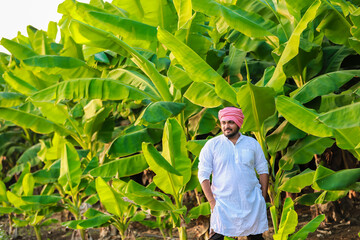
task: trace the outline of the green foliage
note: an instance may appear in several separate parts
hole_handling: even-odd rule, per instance
[[[209,205],[197,196],[195,207],[189,210],[183,200],[186,193],[200,190],[197,175],[198,156],[207,139],[219,133],[217,111],[224,106],[242,107],[245,117],[242,134],[255,136],[269,161],[271,171],[269,195],[276,239],[304,239],[318,227],[324,216],[318,216],[294,234],[297,218],[293,202],[287,199],[281,208],[281,191],[300,193],[305,186],[311,186],[316,192],[298,197],[297,203],[309,205],[334,201],[342,197],[350,190],[359,190],[359,169],[344,169],[336,172],[324,166],[314,164],[314,155],[320,156],[327,149],[334,145],[360,159],[359,99],[358,66],[347,60],[349,56],[357,59],[360,52],[359,19],[359,7],[356,3],[332,1],[214,1],[195,0],[153,1],[92,1],[88,4],[67,0],[60,4],[58,10],[63,16],[58,24],[61,34],[61,42],[55,42],[58,31],[56,23],[50,22],[47,32],[28,26],[28,37],[20,34],[12,40],[3,38],[0,43],[11,53],[0,55],[0,151],[2,158],[0,189],[1,213],[7,214],[17,226],[32,225],[37,231],[39,226],[52,223],[51,216],[59,207],[68,209],[75,219],[62,224],[79,231],[85,239],[85,229],[113,224],[124,238],[130,221],[138,221],[148,226],[160,229],[164,237],[172,235],[171,229],[177,226],[181,240],[187,238],[185,226],[191,219],[210,214]],[[145,186],[128,179],[146,170],[155,173],[152,184]],[[84,204],[95,204],[98,200],[102,203],[107,213],[99,212],[91,208],[85,213],[79,211]],[[153,215],[157,221],[151,222],[144,218],[144,210]],[[303,164],[313,164],[316,170],[303,170]],[[24,218],[13,218],[13,213],[23,213]],[[18,182],[8,186],[15,175]],[[41,189],[41,194],[33,195],[36,188]]]

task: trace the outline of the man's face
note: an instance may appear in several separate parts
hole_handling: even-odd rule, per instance
[[[226,121],[221,121],[221,129],[223,133],[227,138],[231,138],[238,134],[239,132],[239,128],[235,123],[234,121],[230,120]]]

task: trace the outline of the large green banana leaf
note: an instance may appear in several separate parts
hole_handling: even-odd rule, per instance
[[[58,179],[59,184],[63,186],[66,191],[71,191],[71,193],[75,192],[75,191],[80,183],[82,172],[81,168],[81,164],[78,153],[77,152],[75,148],[69,143],[65,143],[63,147],[61,158],[61,162],[60,175]]]
[[[277,92],[282,90],[284,84],[286,80],[286,76],[285,76],[283,68],[285,64],[295,57],[299,53],[300,36],[310,22],[313,21],[321,4],[321,2],[317,0],[308,8],[306,12],[297,25],[288,41],[284,50],[281,55],[276,67],[273,75],[267,84],[267,86],[274,88]]]
[[[273,235],[274,240],[284,240],[288,239],[288,235],[294,232],[296,227],[298,223],[298,216],[295,210],[294,209],[294,204],[291,198],[286,198],[283,206],[283,210],[281,215],[281,219],[279,227],[278,232]]]
[[[57,104],[49,102],[32,102],[35,106],[39,108],[43,116],[44,116],[49,120],[55,123],[63,125],[68,118],[70,117],[67,108],[67,106],[59,103]]]
[[[123,216],[124,212],[125,213],[126,209],[130,204],[129,202],[125,202],[122,198],[122,195],[116,191],[113,187],[109,186],[100,176],[96,180],[96,190],[99,196],[101,202],[109,213],[113,214],[119,217]]]
[[[310,135],[288,148],[287,152],[281,159],[279,164],[282,169],[287,170],[291,170],[294,164],[303,164],[307,163],[312,160],[314,154],[322,154],[328,147],[332,146],[335,141],[329,138],[320,138]]]
[[[192,81],[186,72],[182,69],[175,65],[171,65],[168,70],[167,76],[168,76],[170,80],[174,85],[177,89],[181,89],[186,86],[190,84]]]
[[[97,12],[89,12],[89,23],[94,26],[105,30],[121,36],[125,42],[135,48],[140,48],[149,51],[155,52],[156,48],[156,33],[157,31],[155,27],[133,20],[125,18],[110,14]]]
[[[342,129],[349,128],[360,127],[360,102],[359,102],[344,106],[322,114],[318,117],[319,120],[328,126],[337,129]]]
[[[110,33],[96,28],[78,21],[72,20],[70,26],[69,26],[71,34],[73,38],[77,43],[95,47],[99,47],[103,49],[108,49],[118,53],[124,56],[132,55],[132,60],[152,81],[156,87],[162,97],[164,101],[171,101],[172,97],[170,93],[165,79],[156,69],[153,64],[144,57],[134,49],[124,42]]]
[[[207,108],[214,108],[219,106],[222,104],[222,100],[220,99],[216,93],[215,89],[211,84],[203,82],[193,82],[184,94],[184,98],[185,97],[188,99],[193,103]]]
[[[48,101],[55,100],[70,99],[79,100],[84,98],[89,99],[116,100],[131,99],[135,100],[152,99],[152,95],[142,91],[135,87],[120,82],[112,79],[94,78],[89,79],[75,79],[61,82],[50,87],[39,91],[33,94],[30,98],[34,101]]]
[[[53,131],[57,131],[64,135],[68,134],[70,132],[62,126],[56,124],[42,117],[33,114],[18,110],[10,108],[4,108],[0,107],[0,118],[14,123],[24,128],[28,128],[35,132],[43,134],[47,134],[53,132]]]
[[[52,55],[56,54],[51,45],[51,39],[49,39],[46,32],[44,31],[35,29],[34,34],[29,38],[30,40],[31,45],[35,52],[41,55]]]
[[[131,85],[151,95],[156,101],[160,101],[161,97],[155,88],[155,87],[151,81],[143,75],[137,72],[125,69],[116,69],[111,71],[110,71],[106,78],[108,78],[120,81],[120,82]]]
[[[130,19],[133,19],[155,27],[159,26],[170,31],[176,30],[177,25],[177,17],[176,10],[172,2],[168,1],[160,0],[155,0],[151,1],[143,0],[129,1],[115,0],[111,3],[124,10],[128,13]]]
[[[353,153],[354,156],[359,160],[360,160],[360,128],[358,127],[353,127],[355,128],[341,129],[335,129],[333,130],[337,145],[341,148],[344,149],[348,150]]]
[[[0,107],[4,107],[9,108],[16,106],[17,106],[23,103],[26,97],[23,95],[18,93],[10,92],[0,92]]]
[[[105,120],[109,115],[112,109],[108,107],[103,107],[91,118],[84,122],[84,132],[90,141],[91,138],[92,140],[93,135],[100,130],[103,125],[105,124]]]
[[[320,189],[327,190],[343,190],[352,189],[353,184],[355,184],[360,178],[360,168],[357,168],[353,169],[346,169],[335,172],[330,174],[323,177],[316,178],[315,181],[317,185]]]
[[[155,172],[156,176],[153,179],[154,182],[161,190],[174,196],[178,196],[180,190],[183,186],[183,177],[180,172],[165,159],[150,143],[142,143],[142,149],[147,162],[151,170]]]
[[[26,202],[37,204],[53,204],[59,202],[62,198],[61,196],[51,195],[35,195],[31,196],[23,196],[20,198]]]
[[[247,12],[240,9],[236,11],[222,5],[213,0],[209,1],[201,0],[192,0],[193,8],[195,11],[199,11],[206,14],[210,16],[220,16],[224,18],[227,24],[236,30],[250,37],[257,38],[261,38],[267,36],[273,36],[271,28],[275,27],[273,22],[264,20],[261,16],[254,13]]]
[[[113,141],[109,149],[108,154],[109,154],[111,158],[116,157],[120,157],[136,153],[136,152],[141,151],[141,148],[142,142],[149,142],[153,144],[154,144],[158,143],[161,139],[161,137],[159,133],[160,131],[145,128],[132,132],[130,132],[120,136]]]
[[[250,83],[248,83],[240,88],[237,94],[237,101],[243,111],[244,115],[244,123],[241,130],[245,132],[250,131],[260,132],[264,121],[269,117],[273,115],[275,111],[275,99],[274,101],[275,92],[273,89],[266,87],[257,87]]]
[[[191,0],[174,0],[173,2],[178,15],[178,29],[180,29],[191,19],[192,15],[192,5]]]
[[[275,131],[266,138],[266,142],[268,146],[268,150],[271,154],[275,154],[278,151],[284,150],[288,145],[290,141],[294,141],[304,137],[307,135],[302,131],[295,127],[287,121],[285,120]]]
[[[309,186],[313,183],[313,179],[315,174],[315,171],[308,169],[305,170],[299,174],[289,179],[284,180],[284,182],[279,188],[279,190],[294,193],[300,193],[303,188],[307,186]]]
[[[35,182],[33,177],[31,173],[27,173],[24,177],[22,181],[23,196],[29,196],[33,195],[34,185],[35,187]]]
[[[314,111],[314,110],[306,108],[297,101],[293,99],[289,98],[285,96],[278,96],[276,99],[276,107],[280,114],[293,125],[303,131],[310,134],[321,137],[328,137],[333,135],[332,129],[327,126],[323,124],[318,120],[319,114]]]
[[[10,53],[14,55],[17,59],[21,60],[38,55],[37,53],[27,46],[21,44],[17,42],[4,38],[2,38],[0,42],[2,46],[6,48]]]
[[[166,122],[164,129],[163,137],[162,142],[162,156],[174,167],[180,172],[183,177],[182,185],[184,185],[190,180],[191,172],[191,162],[188,156],[186,145],[187,143],[185,134],[182,127],[176,119],[170,117]]]
[[[29,83],[18,76],[11,72],[5,72],[3,76],[5,81],[15,90],[18,92],[27,96],[31,95],[38,91],[38,89],[33,86]]]
[[[130,176],[140,173],[145,170],[148,166],[148,165],[143,155],[144,154],[138,154],[136,155],[130,156],[125,158],[121,158],[104,164],[91,170],[90,174],[95,177],[104,177],[104,178],[117,176],[118,178]]]
[[[65,56],[49,55],[44,56],[36,56],[25,59],[22,62],[25,68],[30,70],[35,73],[43,71],[47,74],[58,75],[56,74],[61,74],[62,78],[67,79],[74,78],[78,78],[82,77],[83,78],[97,77],[101,74],[99,71],[86,65],[86,63],[78,59],[70,57]]]
[[[97,215],[97,216],[83,220],[75,220],[63,222],[62,221],[61,225],[72,229],[85,229],[101,227],[102,226],[109,222],[109,221],[113,216],[105,214]]]
[[[298,101],[302,103],[306,103],[318,96],[326,95],[327,94],[336,91],[343,85],[352,79],[356,76],[360,76],[360,70],[343,70],[345,71],[340,71],[328,73],[315,78],[310,81],[303,86],[292,93],[291,97]]]
[[[125,193],[128,198],[138,204],[145,207],[155,211],[163,211],[174,210],[174,207],[170,198],[164,194],[161,193],[157,191],[154,191],[139,184],[132,180],[130,181],[129,181],[126,187]],[[154,197],[161,198],[158,200],[154,198]]]
[[[158,37],[159,41],[165,45],[174,55],[179,63],[183,66],[190,77],[193,81],[202,82],[215,82],[215,90],[219,97],[226,100],[236,106],[236,93],[234,89],[212,68],[198,55],[189,47],[185,44],[180,41],[164,29],[158,28]]]
[[[199,156],[200,154],[200,152],[202,148],[205,144],[208,141],[206,140],[191,140],[193,141],[188,141],[186,146],[188,150],[196,156]]]
[[[318,32],[319,31],[324,32],[325,36],[331,41],[336,44],[343,45],[348,45],[348,38],[352,36],[351,35],[350,31],[351,25],[344,15],[343,16],[344,13],[339,12],[334,6],[327,1],[323,3],[327,3],[330,7],[326,10],[326,15],[322,20],[317,27]]]
[[[145,49],[149,49],[151,44],[156,43],[156,28],[135,20],[127,18],[123,14],[119,14],[119,11],[113,12],[109,12],[102,8],[97,8],[92,5],[83,3],[70,3],[69,0],[66,4],[62,4],[61,9],[65,14],[69,14],[71,18],[84,22],[101,29],[111,32],[116,35],[120,35],[126,42],[131,43],[132,47],[140,47]]]
[[[136,125],[140,123],[144,125],[148,125],[148,123],[156,123],[164,121],[170,117],[173,117],[177,115],[185,108],[185,104],[183,103],[169,102],[158,101],[160,102],[154,102],[149,104],[140,115],[137,120]]]
[[[325,216],[326,215],[322,214],[316,217],[309,222],[297,232],[289,237],[289,240],[293,240],[306,239],[309,233],[311,232],[315,232],[318,227],[325,218]]]
[[[55,71],[53,70],[57,68],[66,69],[77,68],[83,66],[87,65],[86,64],[85,62],[78,59],[64,56],[59,56],[53,55],[55,56],[48,55],[44,55],[46,56],[34,56],[23,60],[23,63],[28,66],[33,67],[44,68],[48,70]]]

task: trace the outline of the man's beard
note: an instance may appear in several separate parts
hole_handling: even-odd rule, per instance
[[[228,138],[232,138],[239,132],[235,131],[233,132],[232,132],[228,134],[223,134]]]
[[[238,131],[239,133],[239,128],[238,126],[235,130],[234,128],[234,131],[228,134],[227,134],[224,132],[225,137],[229,138],[233,138],[236,134],[237,136]],[[228,130],[230,130],[229,128]]]

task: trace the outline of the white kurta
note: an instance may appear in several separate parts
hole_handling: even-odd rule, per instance
[[[211,188],[216,201],[215,207],[211,215],[210,228],[215,232],[229,237],[246,236],[253,234],[259,234],[268,230],[268,224],[266,210],[266,204],[261,191],[261,186],[256,176],[255,168],[258,174],[268,173],[268,165],[261,148],[258,142],[253,138],[247,136],[241,135],[235,145],[224,135],[220,135],[209,140],[201,150],[200,157],[198,176],[200,183],[207,179],[212,175],[212,183]]]

